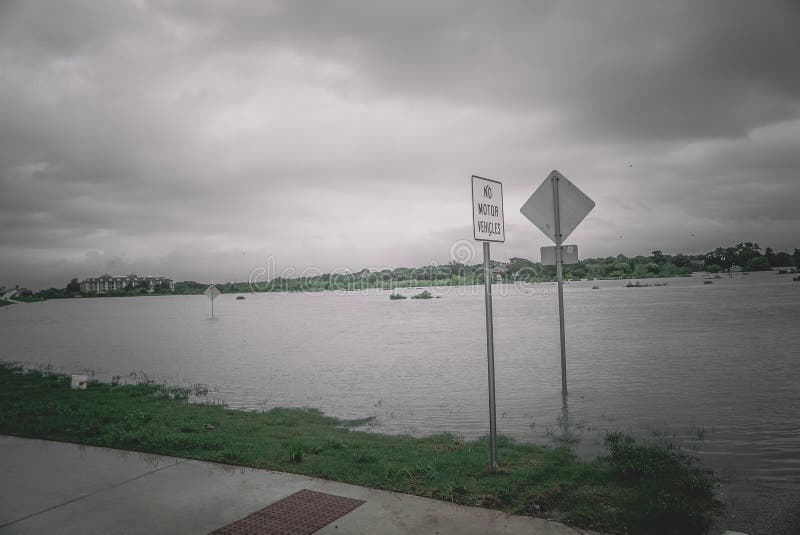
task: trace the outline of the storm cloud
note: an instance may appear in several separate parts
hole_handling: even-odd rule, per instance
[[[800,71],[798,67],[800,7],[796,2],[348,2],[18,2],[0,3],[0,285],[63,286],[70,278],[133,271],[188,279],[243,280],[272,258],[280,268],[354,269],[448,262],[453,244],[472,237],[469,176],[477,174],[504,181],[507,243],[495,248],[494,257],[536,257],[547,240],[517,210],[552,169],[558,169],[596,201],[596,207],[571,237],[584,257],[664,251],[698,253],[747,239],[778,250],[797,247],[800,155]]]

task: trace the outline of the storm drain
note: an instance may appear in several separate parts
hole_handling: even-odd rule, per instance
[[[213,531],[210,535],[309,535],[349,512],[360,506],[365,501],[303,489],[239,520]]]

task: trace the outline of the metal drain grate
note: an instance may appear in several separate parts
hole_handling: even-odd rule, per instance
[[[360,506],[365,501],[303,489],[239,520],[213,531],[210,535],[309,535],[349,512]]]

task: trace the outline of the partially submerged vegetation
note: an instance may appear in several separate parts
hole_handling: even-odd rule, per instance
[[[714,496],[716,484],[713,475],[683,454],[666,449],[636,444],[631,438],[618,433],[606,436],[608,455],[593,462],[581,462],[570,449],[516,443],[502,436],[498,439],[500,470],[496,473],[487,472],[487,440],[466,441],[452,435],[439,435],[422,438],[384,435],[356,430],[369,420],[342,421],[310,409],[274,409],[265,413],[237,411],[218,405],[189,404],[189,391],[149,384],[119,385],[92,382],[86,391],[71,390],[68,377],[0,365],[0,433],[119,448],[305,474],[360,485],[537,516],[611,533],[704,533],[720,505]]]
[[[413,295],[409,299],[431,299],[435,297],[428,291],[426,290],[419,293]],[[399,293],[393,293],[389,295],[390,300],[404,300],[409,298],[409,297]]]
[[[651,285],[646,283],[644,284],[637,280],[635,284],[632,282],[630,280],[626,286],[628,288],[637,288],[654,286],[655,287],[668,286],[668,282],[657,282]]]

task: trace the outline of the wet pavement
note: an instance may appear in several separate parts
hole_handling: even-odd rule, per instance
[[[549,521],[373,489],[291,474],[119,450],[0,435],[0,535],[60,533],[67,534],[103,533],[136,534],[205,534],[242,518],[302,489],[306,489],[366,501],[362,505],[319,530],[318,534],[467,534],[577,535],[594,533]]]

